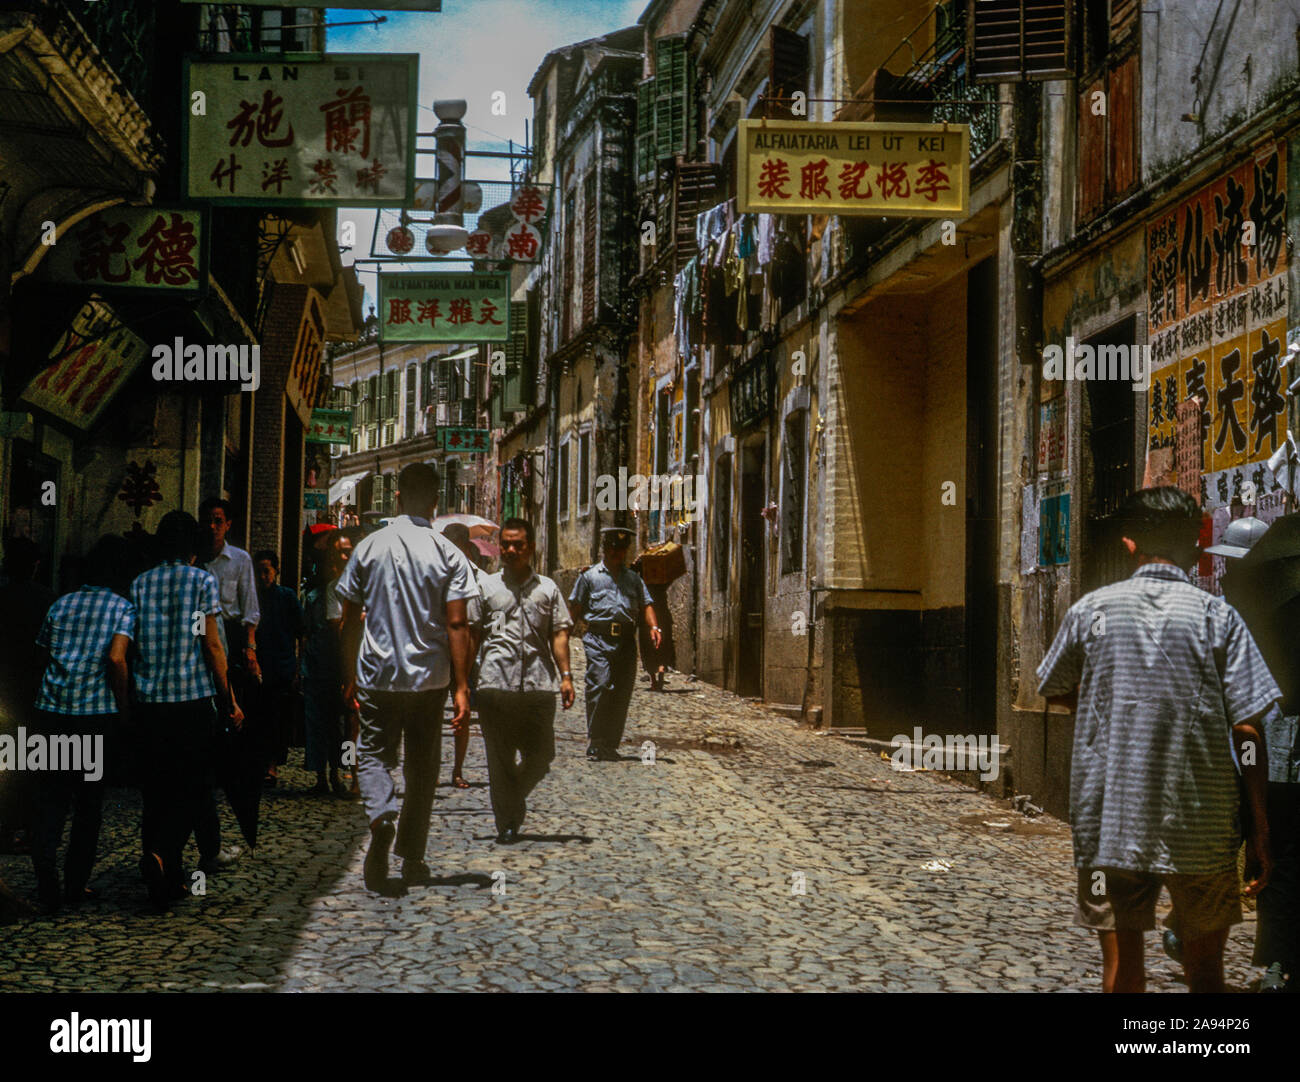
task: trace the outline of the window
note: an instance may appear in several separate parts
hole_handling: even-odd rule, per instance
[[[577,484],[578,488],[577,498],[579,515],[584,515],[590,512],[590,461],[591,435],[590,431],[585,431],[579,434],[578,441]]]
[[[564,263],[564,290],[560,303],[562,313],[561,322],[561,340],[566,343],[572,335],[572,301],[574,289],[574,264],[576,229],[575,193],[571,190],[565,200],[563,257]]]
[[[770,42],[768,96],[777,100],[769,101],[767,115],[776,118],[794,118],[793,104],[790,100],[796,91],[808,94],[809,66],[808,38],[782,27],[774,25],[769,28]]]
[[[557,514],[559,520],[566,521],[569,517],[569,440],[566,436],[561,442],[559,449],[559,459],[557,473]]]
[[[366,387],[366,402],[365,419],[367,424],[374,424],[378,419],[379,378],[377,374],[367,378]]]
[[[585,177],[583,197],[584,207],[583,240],[582,324],[587,327],[596,317],[597,238],[598,234],[597,191],[596,171],[594,167]]]
[[[974,82],[999,82],[1061,79],[1071,77],[1070,62],[1072,5],[1069,0],[969,0],[968,33],[968,54],[973,58],[971,73]]]
[[[685,36],[659,38],[655,43],[655,71],[652,77],[638,83],[635,146],[637,181],[643,184],[653,179],[657,160],[684,153],[690,156],[697,138],[695,109],[692,102],[693,60],[686,51]]]
[[[731,523],[732,455],[728,453],[718,457],[715,473],[712,528],[713,558],[716,590],[723,593],[727,592],[729,576],[729,559],[731,544]]]
[[[381,446],[390,446],[395,440],[395,423],[391,420],[385,420],[382,425],[382,437]]]
[[[782,573],[787,574],[799,571],[803,568],[803,545],[805,533],[804,496],[806,472],[806,410],[795,410],[787,416],[784,428],[782,486],[782,514],[780,530],[782,563]]]
[[[404,437],[409,438],[416,434],[416,393],[417,371],[415,364],[407,366],[405,385]]]
[[[398,372],[393,368],[384,373],[383,420],[395,421],[398,412],[397,408],[398,386]]]

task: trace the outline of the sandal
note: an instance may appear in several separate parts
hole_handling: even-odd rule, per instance
[[[453,786],[460,789],[466,789],[470,788],[470,784],[461,775],[455,775],[452,780]]]

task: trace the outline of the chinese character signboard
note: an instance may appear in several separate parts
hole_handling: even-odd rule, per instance
[[[449,342],[507,342],[510,282],[507,273],[381,273],[379,277],[380,337],[382,341]]]
[[[118,391],[132,375],[149,352],[144,341],[121,324],[106,305],[92,300],[84,306],[73,320],[70,328],[61,335],[50,354],[50,364],[30,383],[21,396],[26,403],[80,429],[89,430]]]
[[[738,166],[738,208],[739,212],[861,214],[904,217],[964,217],[968,212],[970,157],[969,126],[963,125],[740,120]]]
[[[1285,380],[1281,365],[1287,328],[1286,145],[1278,142],[1154,219],[1147,229],[1148,310],[1152,371],[1147,417],[1148,455],[1169,447],[1181,467],[1194,461],[1186,426],[1179,448],[1178,425],[1182,404],[1199,401],[1197,429],[1201,470],[1197,495],[1208,509],[1230,503],[1250,480],[1261,494],[1273,488],[1266,461],[1277,449],[1285,433]],[[1191,487],[1180,471],[1179,487]]]
[[[182,291],[199,291],[204,277],[204,227],[202,210],[120,206],[101,210],[64,231],[42,263],[42,275],[55,282],[110,287],[122,287]]]
[[[351,444],[351,411],[347,409],[328,409],[318,408],[312,410],[310,423],[305,434],[305,441],[329,444]]]
[[[417,57],[413,55],[343,54],[321,58],[272,57],[230,57],[219,60],[189,60],[186,65],[186,101],[202,91],[204,115],[185,114],[185,190],[189,197],[219,204],[395,206],[412,201]]]
[[[476,453],[487,452],[490,448],[489,431],[485,429],[459,428],[439,428],[436,436],[437,446],[449,452]]]

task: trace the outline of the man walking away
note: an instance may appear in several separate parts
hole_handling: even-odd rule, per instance
[[[591,761],[617,761],[636,675],[636,631],[639,615],[649,627],[652,646],[657,650],[662,642],[651,597],[641,577],[625,565],[633,533],[619,526],[601,529],[604,554],[602,562],[583,570],[577,577],[568,601],[573,621],[584,620],[588,623],[582,640],[586,657],[585,696],[588,736],[587,758]]]
[[[254,563],[260,618],[256,628],[257,657],[262,676],[255,721],[258,730],[254,735],[264,762],[264,785],[274,787],[277,782],[277,767],[286,761],[290,726],[298,684],[297,644],[303,633],[303,614],[294,592],[278,582],[279,562],[276,552],[268,549],[256,553]]]
[[[516,842],[526,814],[526,798],[546,774],[555,753],[554,727],[555,693],[558,689],[565,710],[573,705],[575,694],[569,666],[568,629],[573,625],[560,590],[551,579],[533,572],[534,526],[519,517],[503,522],[500,536],[503,570],[487,578],[483,590],[483,642],[479,659],[478,706],[488,765],[492,806],[500,845]]]
[[[143,873],[152,901],[161,908],[186,894],[180,858],[191,831],[198,833],[201,818],[212,802],[218,706],[222,720],[239,730],[244,716],[231,691],[218,623],[221,610],[215,577],[195,565],[200,530],[193,516],[175,510],[162,517],[156,536],[163,563],[137,577],[131,587],[131,599],[137,612],[135,680],[139,728],[144,747]]]
[[[1076,922],[1099,933],[1105,992],[1142,992],[1145,988],[1143,933],[1155,928],[1155,906],[1162,884],[1168,888],[1179,918],[1187,983],[1192,992],[1223,992],[1223,954],[1230,926],[1242,920],[1236,855],[1240,842],[1238,782],[1228,735],[1237,748],[1250,809],[1246,895],[1256,895],[1267,883],[1271,866],[1265,805],[1267,757],[1260,721],[1281,695],[1240,615],[1224,601],[1194,586],[1184,569],[1196,561],[1201,512],[1194,499],[1177,488],[1161,487],[1135,492],[1122,510],[1123,542],[1138,565],[1130,578],[1089,593],[1070,608],[1038,672],[1040,696],[1075,711],[1070,810],[1078,882]]]
[[[73,809],[71,835],[64,865],[63,899],[73,907],[85,900],[96,855],[101,819],[106,747],[114,722],[128,716],[128,681],[127,650],[135,629],[135,609],[125,597],[129,544],[121,535],[105,535],[94,545],[85,562],[84,585],[53,603],[35,642],[49,654],[36,704],[37,727],[50,748],[73,745],[80,751],[79,762],[63,764],[64,770],[46,772],[40,777],[37,826],[33,857],[40,902],[49,913],[60,906],[57,853],[70,805]]]
[[[301,669],[304,701],[305,767],[316,774],[315,793],[326,795],[332,790],[337,797],[345,798],[351,795],[338,774],[342,761],[343,723],[341,648],[339,634],[343,606],[336,593],[339,578],[352,553],[352,540],[340,531],[333,531],[316,569],[317,581],[308,591],[304,600],[306,630],[301,658]]]
[[[199,521],[206,529],[206,560],[203,566],[217,579],[221,609],[219,631],[229,667],[229,680],[233,695],[255,715],[261,672],[257,657],[256,632],[260,611],[252,561],[248,552],[226,541],[234,522],[234,505],[225,499],[209,498],[200,505]],[[234,862],[239,850],[223,851],[214,788],[202,811],[200,826],[196,833],[201,855],[200,868],[210,875]]]
[[[356,700],[360,715],[358,770],[372,836],[365,864],[366,888],[377,891],[386,888],[389,850],[396,834],[396,851],[403,859],[402,880],[414,883],[428,878],[424,857],[439,766],[442,712],[450,683],[454,698],[453,731],[469,723],[468,674],[471,657],[466,602],[477,593],[468,565],[452,544],[429,528],[438,497],[439,475],[434,466],[410,463],[398,474],[398,517],[359,543],[341,578],[336,592],[343,603],[342,629],[346,703]],[[399,805],[391,773],[404,737],[405,806]]]

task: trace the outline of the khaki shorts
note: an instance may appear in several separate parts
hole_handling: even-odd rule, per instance
[[[1078,869],[1075,924],[1097,931],[1154,931],[1156,903],[1162,886],[1168,888],[1176,916],[1175,932],[1182,938],[1191,938],[1226,929],[1242,920],[1241,889],[1235,868],[1218,873],[1193,875],[1137,872],[1111,869]]]

